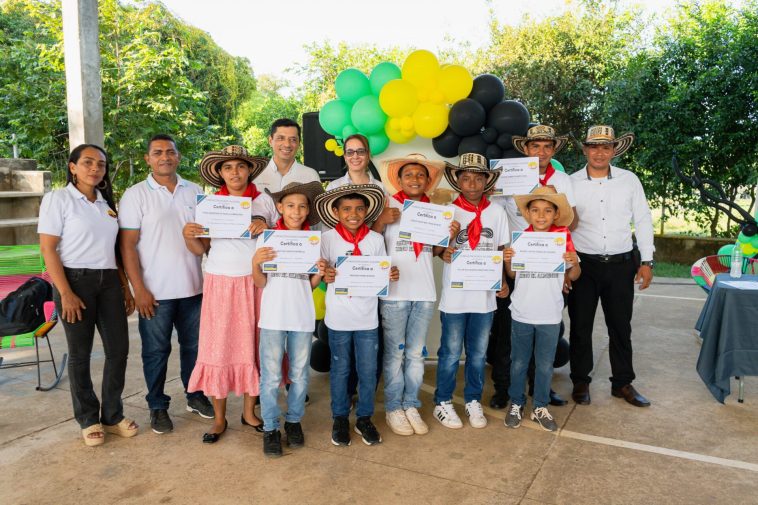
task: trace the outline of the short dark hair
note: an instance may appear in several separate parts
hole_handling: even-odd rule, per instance
[[[332,209],[337,210],[339,209],[340,203],[344,200],[351,200],[358,199],[362,201],[368,209],[369,201],[367,197],[359,193],[349,193],[338,198],[333,201],[332,205]]]
[[[532,205],[532,203],[538,200],[545,201],[551,204],[556,211],[560,210],[559,209],[558,205],[551,201],[540,198],[533,198],[533,199],[527,202],[526,209],[530,209]]]
[[[298,134],[298,139],[302,138],[301,137],[301,128],[299,124],[295,121],[291,119],[287,118],[281,118],[274,121],[271,125],[269,133],[269,137],[273,137],[278,127],[296,127]]]
[[[176,142],[170,135],[161,133],[162,134],[157,134],[153,136],[148,140],[147,145],[147,152],[150,152],[151,145],[154,141],[158,141],[162,140],[165,141],[169,141],[173,143],[175,148],[178,150]]]
[[[429,176],[429,172],[427,167],[421,163],[414,161],[412,162],[408,162],[402,165],[398,170],[398,178],[402,177],[402,173],[405,168],[411,166],[418,166],[422,167],[425,171],[427,175],[428,178]]]

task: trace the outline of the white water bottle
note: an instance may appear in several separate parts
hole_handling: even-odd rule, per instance
[[[739,246],[735,246],[732,253],[731,258],[731,262],[730,277],[735,278],[740,278],[742,274],[743,256]]]

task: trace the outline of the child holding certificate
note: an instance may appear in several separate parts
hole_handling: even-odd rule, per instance
[[[364,256],[386,256],[384,240],[380,234],[370,230],[366,223],[373,223],[384,208],[384,192],[378,186],[371,184],[344,185],[316,197],[316,211],[321,221],[331,229],[322,235],[322,256],[331,265],[325,270],[324,280],[327,284],[325,324],[327,325],[331,355],[330,386],[333,423],[331,442],[338,446],[347,446],[351,444],[348,417],[350,409],[350,398],[347,391],[350,365],[354,355],[358,376],[359,400],[357,404],[355,430],[368,446],[381,443],[382,438],[371,420],[374,410],[374,400],[377,377],[378,315],[378,295],[368,296],[355,296],[337,293],[334,284],[337,274],[335,266],[339,257]],[[389,277],[395,280],[399,277],[397,268],[393,266]]]
[[[568,271],[564,273],[542,273],[522,271],[513,272],[512,261],[516,256],[512,248],[505,249],[504,258],[508,275],[515,280],[515,287],[511,297],[512,330],[511,335],[511,362],[509,395],[511,400],[505,420],[505,425],[512,428],[520,427],[525,402],[525,385],[528,366],[533,352],[535,361],[535,383],[533,399],[533,408],[530,418],[547,431],[556,431],[557,425],[547,408],[550,398],[550,386],[564,303],[563,294],[564,276],[574,282],[581,273],[576,252],[567,226],[573,221],[573,212],[565,194],[556,192],[551,186],[537,187],[531,194],[514,196],[522,215],[531,223],[523,232],[554,232],[566,234],[564,260]]]
[[[264,423],[263,451],[266,456],[277,457],[282,455],[281,435],[279,429],[279,419],[281,412],[278,403],[279,386],[282,380],[282,360],[286,351],[289,362],[288,375],[291,382],[287,399],[287,408],[284,427],[288,447],[296,448],[304,446],[304,436],[300,422],[304,414],[309,374],[309,365],[312,336],[315,326],[315,312],[312,289],[320,283],[326,263],[322,260],[317,263],[319,274],[263,272],[262,264],[277,257],[274,248],[263,246],[263,240],[258,240],[257,250],[253,258],[253,276],[256,286],[262,289],[261,306],[264,307],[259,316],[260,340],[259,344],[261,375],[261,411]],[[314,210],[315,197],[324,192],[320,182],[314,181],[305,184],[291,183],[278,192],[270,194],[281,217],[273,229],[278,230],[308,230],[320,221]],[[319,241],[315,233],[311,240]]]
[[[493,188],[500,174],[500,169],[489,169],[486,157],[473,153],[467,153],[460,156],[460,166],[446,164],[445,176],[452,188],[460,194],[453,203],[455,210],[454,219],[460,223],[460,229],[442,255],[445,264],[443,268],[443,286],[439,307],[442,326],[441,340],[438,356],[437,386],[434,394],[435,403],[434,416],[444,427],[461,429],[463,425],[452,404],[452,397],[456,384],[456,375],[463,348],[466,355],[464,396],[466,414],[472,427],[483,428],[488,424],[481,405],[484,374],[485,356],[497,297],[507,297],[508,288],[500,271],[495,283],[500,282],[500,290],[467,290],[456,288],[456,284],[451,282],[453,253],[457,251],[492,251],[491,259],[498,256],[510,239],[506,213],[501,206],[491,204],[484,195]]]
[[[398,266],[403,272],[403,279],[391,284],[388,296],[380,300],[380,309],[384,334],[383,370],[386,421],[391,430],[398,435],[426,434],[429,429],[417,410],[421,405],[418,396],[419,389],[423,381],[426,334],[433,314],[436,295],[434,275],[432,267],[433,246],[400,237],[400,215],[406,200],[430,203],[428,195],[437,187],[443,174],[444,162],[426,160],[422,155],[412,155],[407,158],[389,160],[386,164],[386,176],[390,186],[396,191],[388,201],[388,208],[397,209],[397,214],[383,213],[374,225],[373,230],[383,234],[387,250],[392,259],[392,264]],[[457,224],[450,218],[451,227]]]

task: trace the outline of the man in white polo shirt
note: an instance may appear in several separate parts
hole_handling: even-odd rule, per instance
[[[574,385],[572,396],[576,404],[590,404],[589,384],[593,367],[592,333],[598,301],[601,301],[609,338],[609,357],[611,368],[611,394],[639,407],[647,407],[651,403],[632,386],[635,376],[632,361],[631,324],[635,283],[641,283],[640,289],[647,289],[653,277],[653,255],[654,251],[652,218],[642,185],[635,174],[610,164],[612,159],[626,152],[634,140],[634,135],[629,133],[616,137],[612,127],[603,125],[590,127],[582,148],[588,164],[571,176],[577,203],[576,209],[580,217],[579,224],[572,234],[576,249],[582,262],[582,275],[573,285],[569,295],[571,379]],[[641,261],[637,261],[632,236],[631,222],[633,226]]]
[[[266,189],[273,193],[278,192],[286,185],[293,182],[306,183],[320,180],[318,173],[313,169],[297,162],[295,158],[299,148],[301,139],[301,130],[298,123],[290,119],[283,118],[277,120],[272,123],[268,140],[273,152],[272,158],[267,166],[254,181],[260,191]]]
[[[180,352],[180,373],[187,399],[187,411],[196,413],[205,418],[213,418],[213,407],[202,392],[186,393],[187,386],[197,358],[199,321],[202,298],[202,283],[201,260],[187,249],[182,234],[184,225],[193,219],[197,193],[202,195],[202,189],[197,185],[181,178],[177,173],[180,157],[175,141],[170,136],[161,134],[153,137],[148,143],[145,160],[152,170],[147,179],[126,190],[120,202],[119,210],[120,244],[125,270],[134,290],[136,307],[139,313],[139,330],[142,341],[143,370],[148,391],[146,398],[150,410],[152,431],[159,434],[173,431],[173,425],[167,411],[171,399],[164,391],[172,332],[176,327]]]

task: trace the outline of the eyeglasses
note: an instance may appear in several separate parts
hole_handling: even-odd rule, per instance
[[[349,149],[344,151],[345,157],[351,157],[356,156],[356,155],[361,157],[366,155],[368,151],[364,148],[354,149]]]

